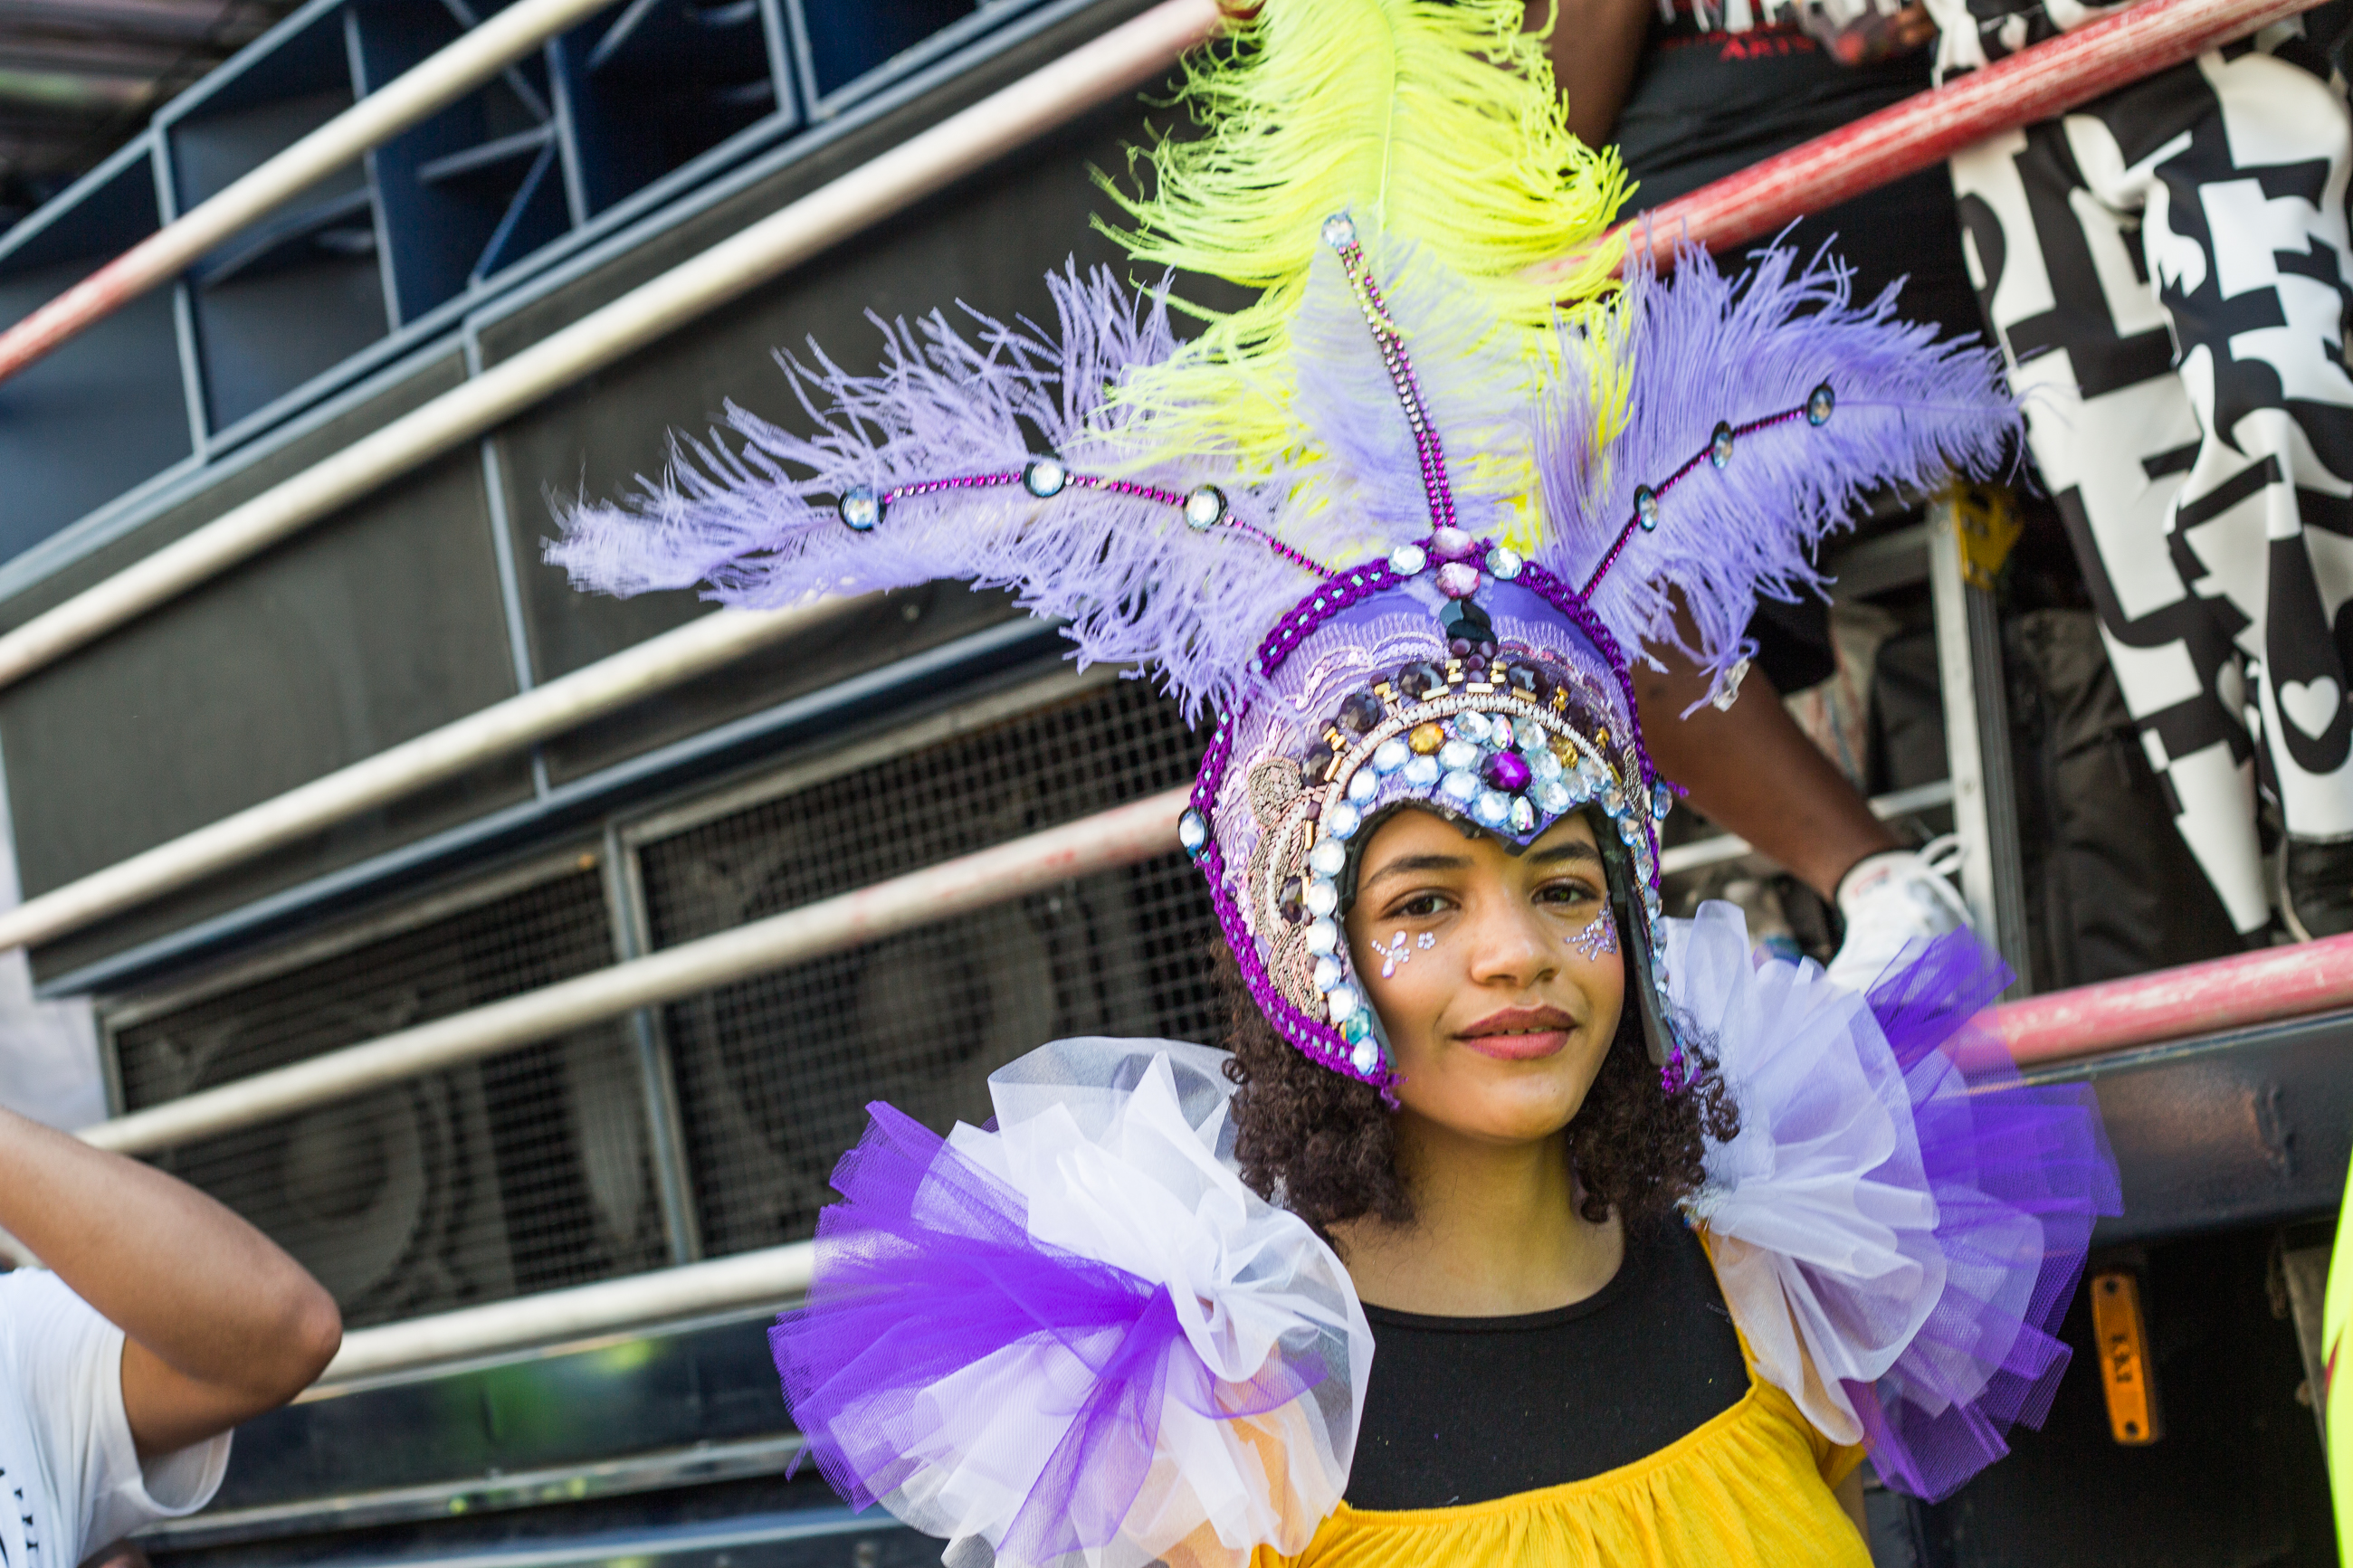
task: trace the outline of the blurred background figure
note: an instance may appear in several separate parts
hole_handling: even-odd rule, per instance
[[[233,1426],[290,1400],[316,1379],[341,1344],[340,1314],[328,1292],[279,1247],[217,1202],[162,1173],[0,1109],[0,1226],[47,1268],[22,1267],[0,1276],[0,1464],[14,1506],[0,1510],[0,1561],[11,1564],[74,1565],[148,1524],[192,1513],[210,1500],[226,1474]]]
[[[1952,161],[1952,178],[1984,309],[2027,402],[2031,451],[2089,585],[2112,668],[2176,824],[2242,934],[2260,944],[2278,927],[2297,940],[2353,931],[2353,379],[2347,374],[2343,321],[2353,305],[2353,251],[2347,243],[2348,107],[2337,63],[2353,7],[2336,0],[2242,42],[2137,82],[2061,118],[1983,142]],[[1941,72],[1963,71],[2118,9],[2060,1],[1936,0]],[[2258,801],[2274,806],[2284,833],[2267,874]]]
[[[1856,15],[1732,0],[1562,0],[1549,50],[1577,134],[1593,145],[1615,142],[1636,185],[1633,205],[1651,208],[1927,87],[1934,27],[1918,5],[1885,15],[1866,4]],[[1750,629],[1761,651],[1732,705],[1683,712],[1708,694],[1694,672],[1677,665],[1636,674],[1643,728],[1663,773],[1686,788],[1692,806],[1770,857],[1837,908],[1845,935],[1830,970],[1847,984],[1867,984],[1907,942],[1968,923],[1936,853],[1908,850],[1850,780],[1788,717],[1780,696],[1821,683],[1838,669],[1827,605],[1813,598],[1792,604],[1766,600]],[[1852,268],[1854,292],[1865,300],[1902,279],[1901,314],[1954,338],[1981,331],[1945,175],[1933,169],[1801,220],[1788,237],[1805,254],[1827,245]],[[1530,23],[1541,26],[1550,5],[1531,0]],[[1718,258],[1736,271],[1738,252]]]

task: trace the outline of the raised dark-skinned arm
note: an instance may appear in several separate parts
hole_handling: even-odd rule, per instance
[[[125,1332],[121,1388],[132,1441],[142,1459],[179,1450],[285,1403],[314,1381],[341,1345],[341,1319],[333,1299],[306,1270],[251,1226],[210,1197],[140,1163],[104,1152],[11,1112],[0,1110],[0,1226],[18,1238],[93,1309]]]
[[[1654,0],[1558,0],[1556,16],[1553,0],[1528,0],[1527,16],[1530,29],[1542,28],[1548,16],[1555,16],[1547,48],[1558,87],[1567,99],[1569,130],[1590,147],[1609,142],[1637,70]]]

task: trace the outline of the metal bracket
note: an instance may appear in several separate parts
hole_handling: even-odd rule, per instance
[[[1979,936],[1995,947],[2018,977],[2005,995],[2019,996],[2031,988],[2000,627],[1992,595],[1970,579],[1989,580],[1980,552],[1965,547],[1963,530],[1971,502],[1957,486],[1935,497],[1929,507],[1929,576],[1957,836],[1962,847],[1961,893]]]

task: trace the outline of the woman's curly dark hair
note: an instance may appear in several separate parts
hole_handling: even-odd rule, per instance
[[[1329,1226],[1366,1215],[1402,1225],[1413,1216],[1407,1183],[1397,1166],[1392,1115],[1377,1089],[1318,1065],[1278,1037],[1252,999],[1230,954],[1219,944],[1215,957],[1229,1014],[1227,1075],[1240,1086],[1232,1102],[1241,1176],[1261,1195],[1294,1212],[1328,1240]],[[1580,1212],[1588,1221],[1603,1222],[1614,1209],[1630,1229],[1656,1221],[1703,1185],[1704,1136],[1726,1141],[1738,1130],[1738,1116],[1710,1053],[1686,1040],[1684,1053],[1691,1081],[1680,1094],[1667,1096],[1646,1048],[1630,984],[1619,1027],[1583,1104],[1568,1126],[1568,1156],[1582,1190]]]

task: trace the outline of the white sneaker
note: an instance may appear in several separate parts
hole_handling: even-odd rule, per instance
[[[1868,857],[1848,871],[1837,889],[1837,903],[1846,927],[1844,942],[1826,969],[1829,979],[1855,991],[1866,991],[1910,943],[1970,926],[1968,911],[1947,878],[1958,868],[1961,854],[1957,838],[1949,835],[1931,841],[1917,851],[1890,851]]]

